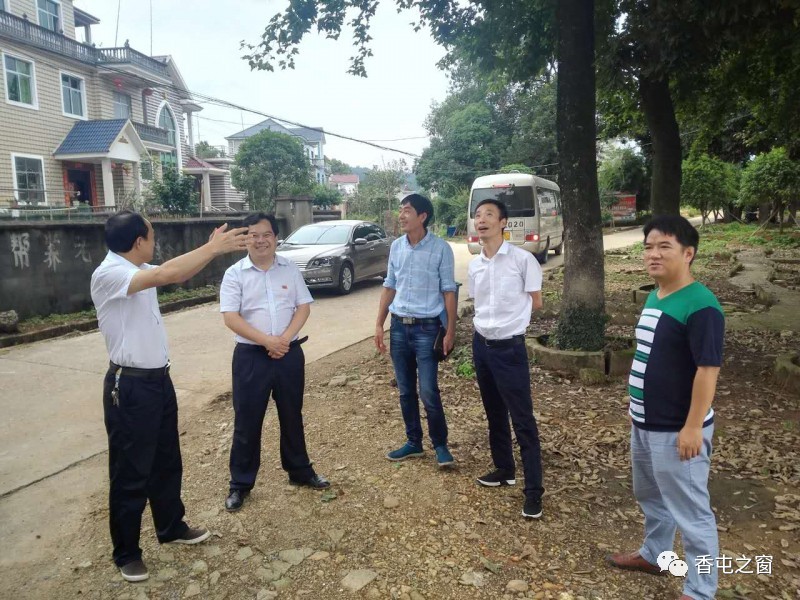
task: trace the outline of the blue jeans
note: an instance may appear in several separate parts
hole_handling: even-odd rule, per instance
[[[438,373],[438,362],[433,351],[433,346],[439,327],[438,322],[409,325],[402,324],[396,318],[392,317],[390,333],[390,350],[399,392],[401,410],[405,424],[407,440],[421,449],[423,434],[420,418],[419,402],[421,398],[426,414],[430,438],[434,447],[447,445],[448,430],[437,381]],[[419,391],[417,391],[417,378],[419,378]]]
[[[645,516],[645,538],[639,554],[651,564],[656,564],[660,552],[672,551],[676,529],[680,529],[683,544],[688,571],[683,593],[697,600],[713,600],[717,587],[716,557],[719,553],[715,516],[711,509],[708,485],[713,429],[713,424],[703,428],[703,443],[699,456],[682,462],[678,453],[676,432],[647,431],[632,425],[631,438],[631,453],[634,494]],[[709,574],[700,574],[696,561],[699,556],[704,556],[713,563]]]

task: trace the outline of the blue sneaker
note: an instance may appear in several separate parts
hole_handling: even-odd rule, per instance
[[[393,461],[402,461],[408,458],[423,456],[424,453],[421,447],[415,445],[410,442],[406,442],[401,448],[389,452],[386,456],[387,459]]]
[[[456,462],[454,458],[446,446],[443,445],[435,448],[437,462],[439,467],[444,467],[452,465]]]

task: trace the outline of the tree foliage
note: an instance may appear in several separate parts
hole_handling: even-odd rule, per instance
[[[448,196],[440,196],[433,201],[436,222],[444,226],[455,226],[458,233],[465,233],[467,228],[467,214],[470,194],[469,189],[463,188]]]
[[[736,166],[705,154],[691,157],[683,162],[682,169],[682,203],[700,210],[703,225],[711,212],[721,211],[738,197],[738,170]]]
[[[623,191],[636,194],[645,187],[645,161],[641,154],[629,147],[613,147],[601,158],[598,170],[598,184],[601,195],[610,193]]]
[[[352,167],[346,163],[340,160],[333,158],[328,159],[326,156],[325,160],[332,174],[352,174],[353,172]]]
[[[377,168],[367,171],[359,184],[358,189],[350,204],[352,213],[382,223],[384,222],[383,216],[385,212],[395,210],[398,205],[398,195],[404,189],[408,168],[404,160],[390,162],[382,168]]]
[[[235,164],[232,170],[232,181],[237,188],[246,192],[252,210],[274,210],[274,199],[281,194],[310,192],[312,186],[311,182],[310,165],[304,153],[302,143],[295,137],[273,131],[265,130],[243,141],[236,155]]]
[[[461,65],[453,78],[453,85],[447,99],[434,107],[425,123],[432,142],[415,164],[415,172],[422,187],[448,195],[454,194],[461,188],[470,186],[474,178],[497,171],[503,164],[516,163],[547,177],[557,160],[555,137],[555,83],[541,78],[527,87],[490,80],[478,71]]]
[[[218,147],[212,146],[206,141],[199,141],[195,146],[195,156],[202,159],[207,158],[217,158],[225,155]]]
[[[322,208],[327,208],[341,204],[343,198],[341,193],[336,189],[326,185],[318,184],[313,187],[313,205]]]
[[[800,163],[789,158],[787,151],[783,148],[775,148],[768,153],[758,154],[744,169],[741,176],[739,192],[739,198],[742,204],[750,206],[765,204],[772,205],[771,213],[778,216],[781,225],[783,221],[783,214],[787,204],[797,201],[800,196]]]
[[[151,198],[150,205],[160,207],[169,214],[190,214],[197,212],[199,195],[195,190],[196,178],[189,176],[185,176],[175,168],[164,168],[160,178],[154,179],[150,184],[148,192]]]

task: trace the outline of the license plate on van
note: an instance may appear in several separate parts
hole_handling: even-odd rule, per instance
[[[524,241],[524,229],[511,229],[513,230],[506,229],[504,233],[505,233],[505,239],[514,242],[520,242]]]

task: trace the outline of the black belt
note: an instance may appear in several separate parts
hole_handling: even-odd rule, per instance
[[[397,321],[405,325],[425,324],[429,324],[442,323],[439,317],[424,318],[410,317],[404,317],[392,314],[392,319]]]
[[[236,347],[243,349],[260,349],[266,351],[266,349],[264,346],[257,344],[252,344],[237,342]],[[289,347],[292,348],[298,346],[302,344],[308,340],[308,336],[304,336],[304,337],[293,340],[289,343]]]
[[[508,347],[518,345],[524,345],[525,341],[525,336],[522,334],[516,335],[510,338],[504,339],[488,339],[486,338],[476,331],[475,334],[475,339],[489,347]]]
[[[149,369],[130,367],[126,367],[110,362],[109,365],[109,370],[115,373],[119,371],[121,375],[147,379],[160,379],[168,376],[171,365],[169,361],[164,367]]]

